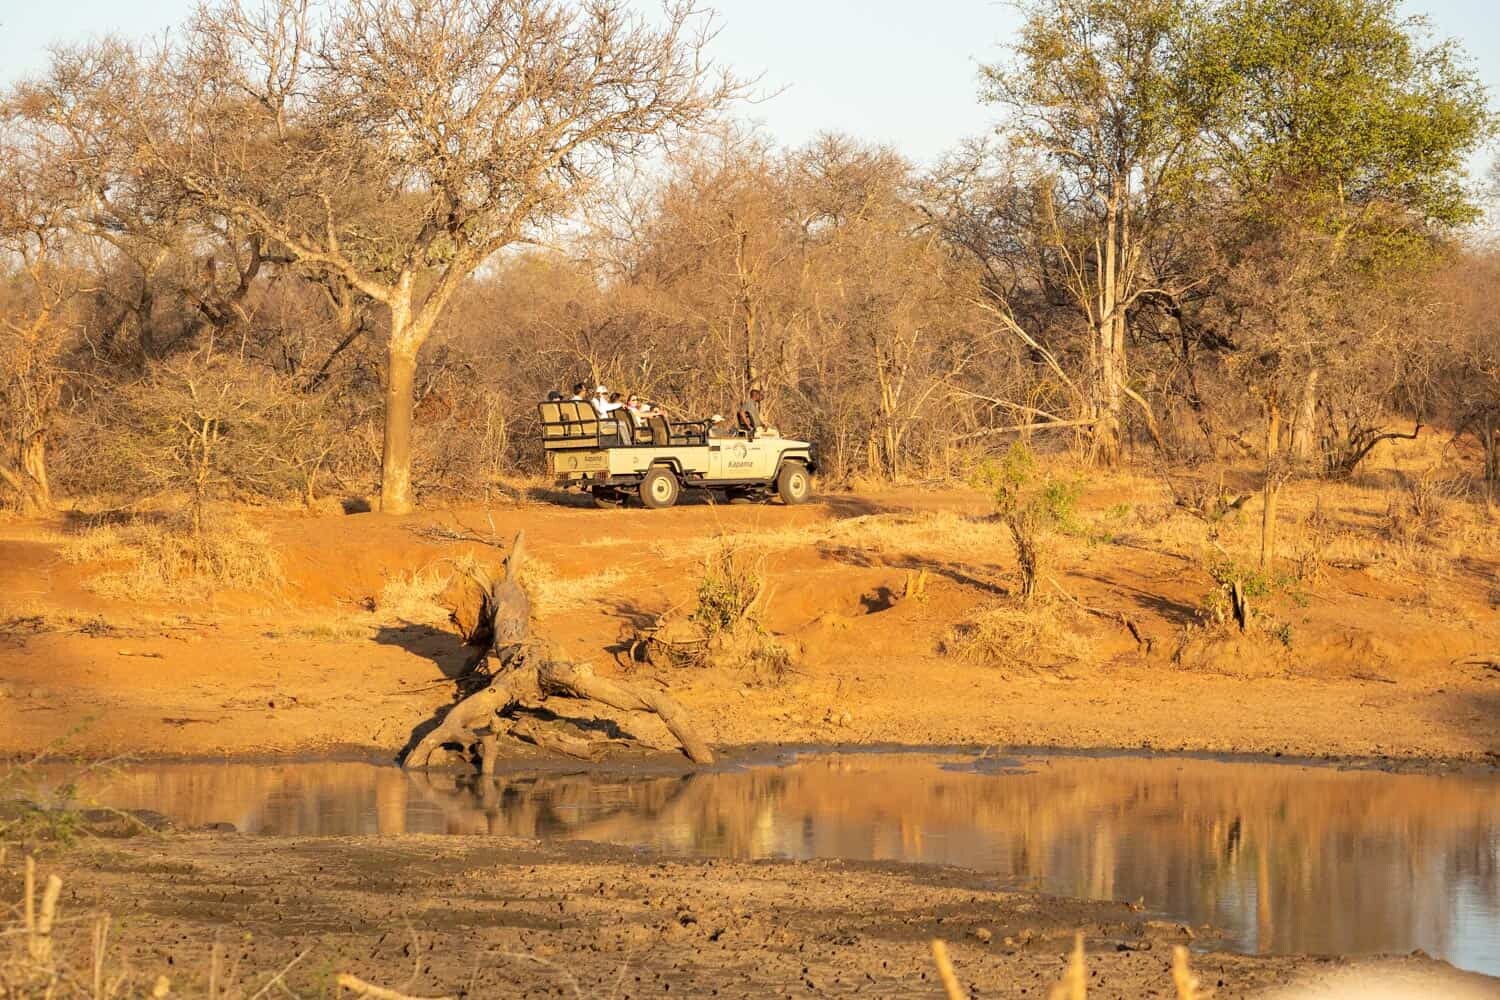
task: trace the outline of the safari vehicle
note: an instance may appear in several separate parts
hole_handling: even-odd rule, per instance
[[[782,438],[774,428],[761,428],[753,437],[741,431],[729,436],[715,436],[708,421],[670,421],[660,413],[647,416],[642,427],[625,408],[601,418],[588,401],[552,401],[539,404],[543,444],[550,470],[560,486],[590,491],[600,506],[619,506],[635,495],[646,508],[659,509],[674,506],[685,488],[720,492],[728,499],[769,500],[774,492],[787,504],[801,504],[811,496],[811,476],[817,468],[815,447],[811,443]]]

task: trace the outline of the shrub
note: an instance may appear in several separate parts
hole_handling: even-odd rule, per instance
[[[1286,645],[1291,645],[1291,630],[1289,624],[1256,612],[1254,605],[1274,596],[1281,596],[1300,606],[1306,604],[1306,595],[1296,588],[1293,579],[1282,574],[1272,574],[1262,569],[1244,564],[1226,554],[1209,561],[1205,568],[1216,585],[1205,596],[1201,604],[1202,614],[1215,626],[1225,626],[1232,620],[1240,631],[1248,631],[1253,623]]]
[[[690,618],[705,629],[711,637],[720,633],[734,633],[749,623],[764,591],[764,562],[762,557],[752,556],[733,538],[724,535],[705,557],[703,573],[699,583],[696,608]]]
[[[1058,531],[1073,534],[1083,533],[1077,520],[1076,507],[1082,484],[1038,475],[1034,456],[1024,443],[1015,442],[999,461],[982,466],[976,475],[977,485],[991,489],[997,513],[1007,526],[1016,552],[1020,578],[1019,595],[1023,601],[1031,600],[1052,551],[1052,533]]]

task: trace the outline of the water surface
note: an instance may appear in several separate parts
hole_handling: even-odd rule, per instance
[[[182,825],[230,822],[243,832],[279,836],[473,834],[606,842],[676,854],[733,858],[833,858],[949,864],[999,874],[1008,884],[1068,896],[1135,901],[1176,920],[1219,927],[1229,947],[1249,952],[1351,954],[1424,950],[1464,968],[1500,975],[1500,780],[1491,775],[1396,774],[1325,767],[1176,758],[1059,756],[992,761],[959,754],[818,754],[780,764],[684,775],[550,774],[481,779],[351,763],[143,765],[85,782],[84,795],[102,805],[160,810]]]

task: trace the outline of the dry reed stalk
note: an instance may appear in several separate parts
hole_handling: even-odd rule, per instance
[[[105,989],[104,962],[108,939],[110,919],[107,914],[102,914],[94,922],[92,930],[92,997],[96,1000],[102,1000],[107,994]]]
[[[1198,991],[1199,982],[1189,968],[1189,953],[1186,947],[1179,945],[1173,948],[1172,977],[1176,992],[1177,1000],[1200,1000],[1201,995]]]
[[[965,1000],[965,996],[960,986],[945,943],[942,939],[936,938],[931,940],[932,953],[947,1000]]]
[[[1084,946],[1082,932],[1075,935],[1075,944],[1070,956],[1068,966],[1059,982],[1053,986],[1049,994],[1049,1000],[1086,1000],[1087,971],[1086,971]]]
[[[363,997],[368,997],[374,1000],[455,1000],[451,997],[427,998],[418,998],[366,982],[349,973],[341,973],[337,978],[337,984],[340,989],[348,989]]]
[[[49,876],[43,894],[40,908],[33,919],[34,869],[34,860],[28,859],[27,901],[26,905],[28,928],[28,952],[33,961],[43,966],[50,967],[52,959],[52,931],[62,884],[61,878],[54,874]]]
[[[24,860],[23,888],[24,928],[29,941],[35,929],[35,907],[34,903],[35,885],[35,858],[29,855]]]

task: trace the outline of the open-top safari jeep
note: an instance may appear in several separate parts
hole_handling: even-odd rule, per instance
[[[773,428],[761,428],[753,437],[740,431],[730,436],[716,436],[707,421],[673,421],[654,413],[641,423],[625,408],[601,418],[587,401],[552,401],[539,404],[541,431],[549,468],[560,486],[588,490],[600,505],[620,505],[634,493],[648,509],[668,508],[676,503],[683,489],[717,490],[729,499],[770,499],[774,491],[786,504],[802,504],[811,496],[811,476],[817,467],[815,446],[807,442],[785,439]]]

